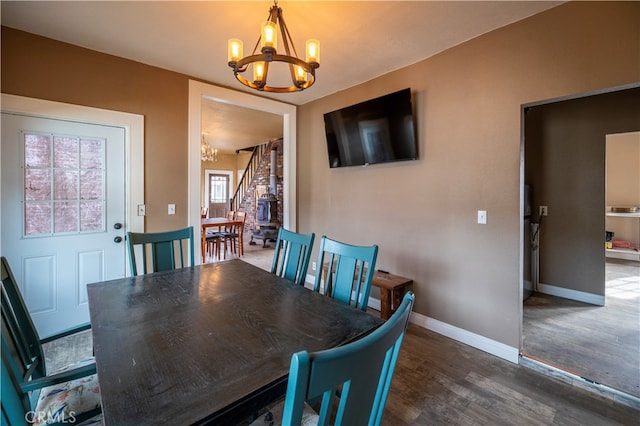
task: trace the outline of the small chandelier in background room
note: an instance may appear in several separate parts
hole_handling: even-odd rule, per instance
[[[217,162],[217,156],[218,152],[217,148],[211,147],[205,140],[205,136],[206,135],[202,134],[201,149],[201,161],[203,162],[212,161]]]
[[[243,84],[251,88],[261,91],[282,93],[302,91],[315,83],[315,71],[319,66],[319,41],[314,39],[306,40],[306,61],[300,60],[282,15],[282,10],[274,0],[274,5],[270,8],[268,20],[262,23],[261,34],[250,56],[243,57],[243,45],[240,39],[230,39],[228,43],[228,64],[233,70],[235,77]],[[286,86],[268,86],[267,81],[270,63],[282,62],[288,67],[292,85]],[[277,54],[278,34],[278,27],[284,48],[285,54]],[[253,75],[252,81],[241,75],[248,69],[251,64]],[[260,54],[256,52],[260,45]]]

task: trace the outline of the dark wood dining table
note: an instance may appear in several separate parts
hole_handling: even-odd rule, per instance
[[[220,218],[201,218],[201,251],[202,261],[205,261],[206,244],[207,230],[210,228],[216,228],[220,231],[222,227],[237,227],[238,231],[239,253],[241,256],[243,253],[243,247],[244,221],[242,220],[230,219],[222,217]],[[218,252],[218,259],[220,258],[219,251]]]
[[[358,338],[374,329],[383,322],[379,318],[297,285],[239,259],[97,283],[88,284],[88,296],[97,370],[101,391],[105,425],[211,424],[234,425],[285,395],[291,355],[300,350],[316,351],[335,347]]]

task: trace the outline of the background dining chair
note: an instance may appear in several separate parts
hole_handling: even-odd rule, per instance
[[[90,418],[100,413],[100,395],[95,396],[97,389],[96,366],[92,358],[83,361],[57,374],[47,374],[43,344],[90,328],[90,323],[85,323],[44,339],[40,339],[6,258],[2,257],[0,270],[2,281],[1,293],[2,329],[2,412],[4,424],[25,424],[25,414],[38,411],[53,413],[64,411],[66,406],[67,421],[69,421],[70,410],[82,415],[77,420]],[[72,398],[81,394],[76,391],[89,389],[91,393],[87,394],[80,401]],[[8,417],[20,420],[12,423]]]
[[[263,421],[267,418],[274,420],[272,424],[295,425],[306,424],[329,425],[364,425],[375,426],[380,425],[399,353],[414,301],[414,293],[408,292],[397,310],[385,323],[371,333],[353,342],[332,349],[310,353],[306,351],[297,352],[292,356],[285,400],[254,421],[251,425],[267,424]],[[316,411],[312,411],[311,404],[315,405]]]
[[[299,285],[303,285],[305,280],[307,270],[315,236],[315,233],[307,234],[301,234],[290,231],[280,227],[274,252],[273,260],[270,272],[291,281]]]
[[[138,274],[138,269],[136,259],[136,255],[138,251],[141,260],[143,273],[145,273],[176,269],[176,260],[181,268],[194,265],[194,244],[193,227],[186,228],[172,231],[153,233],[139,233],[127,232],[127,239],[131,275],[134,276]],[[188,249],[188,254],[184,248],[185,241],[187,243]],[[187,265],[187,255],[189,261]],[[140,247],[137,251],[136,247]]]
[[[216,257],[219,261],[220,257],[220,249],[222,240],[222,236],[221,232],[211,231],[208,230],[205,237],[205,259],[212,258]]]
[[[317,264],[317,268],[314,285],[314,290],[365,311],[367,307],[377,257],[378,245],[366,246],[357,246],[333,240],[322,235]]]
[[[225,231],[221,233],[223,242],[224,256],[226,257],[227,248],[229,248],[231,253],[237,254],[241,257],[244,253],[243,246],[240,242],[240,235],[244,230],[244,225],[246,218],[246,211],[237,211],[232,219],[237,221],[241,221],[243,223],[240,225],[235,225],[228,227]]]

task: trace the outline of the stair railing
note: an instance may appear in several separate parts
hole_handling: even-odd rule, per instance
[[[254,147],[248,163],[244,171],[233,196],[230,200],[230,210],[234,211],[238,211],[247,191],[250,187],[255,173],[259,166],[262,157],[269,147],[270,143],[265,143]]]

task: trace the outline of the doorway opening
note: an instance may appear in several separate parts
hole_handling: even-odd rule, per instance
[[[621,297],[613,298],[608,289],[613,273],[605,253],[606,193],[606,144],[607,134],[637,132],[640,114],[640,85],[635,84],[589,94],[542,102],[523,106],[523,193],[525,184],[531,187],[531,206],[533,221],[540,223],[538,248],[539,268],[537,289],[523,303],[521,353],[524,357],[573,375],[577,380],[595,384],[608,391],[621,393],[630,398],[640,398],[640,325],[637,321],[640,305],[637,293],[620,306]],[[632,263],[626,273],[633,287],[640,276],[640,263]],[[523,254],[529,241],[523,220]],[[541,206],[547,206],[547,216],[540,216]],[[523,268],[522,285],[526,281]]]
[[[283,183],[283,225],[288,229],[295,230],[297,225],[296,206],[296,106],[249,94],[191,80],[189,84],[189,144],[188,167],[189,171],[188,184],[188,211],[189,225],[194,227],[196,238],[200,238],[201,183],[200,148],[202,129],[202,100],[205,99],[280,115],[283,120],[283,173],[286,178]],[[200,264],[200,259],[195,262]]]

